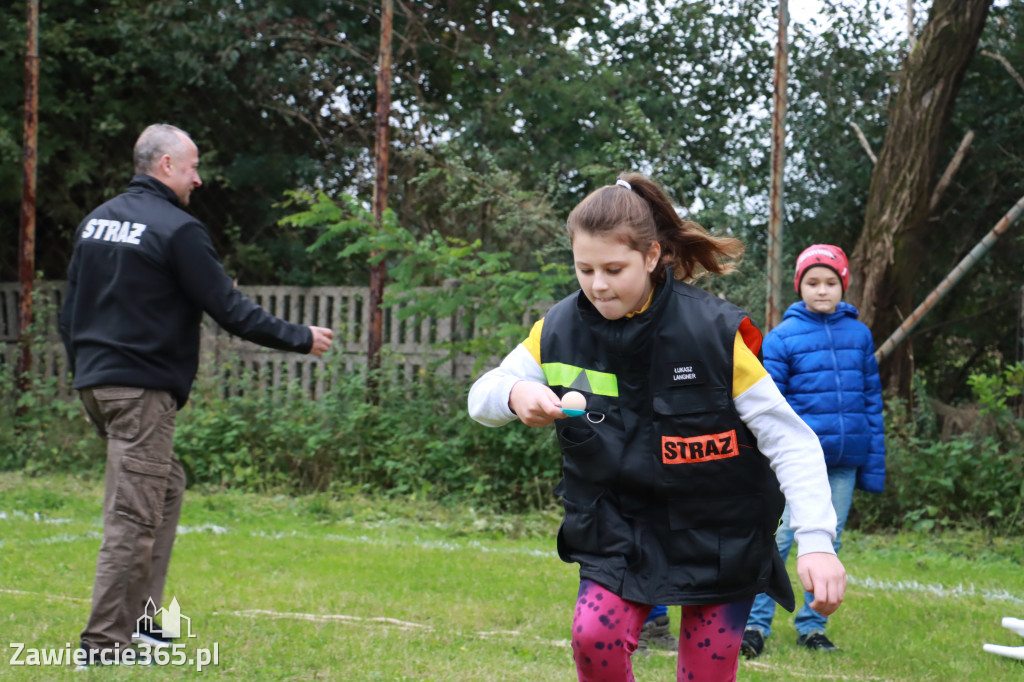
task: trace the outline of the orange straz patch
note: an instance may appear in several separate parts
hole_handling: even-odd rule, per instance
[[[663,436],[661,456],[663,464],[685,464],[724,459],[734,457],[739,454],[737,446],[735,429],[727,432],[684,438]]]

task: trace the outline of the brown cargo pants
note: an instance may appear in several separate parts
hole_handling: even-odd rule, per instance
[[[177,405],[174,397],[166,391],[120,386],[102,386],[83,389],[79,395],[98,433],[107,441],[107,454],[103,516],[103,539],[98,555],[89,622],[81,634],[82,643],[93,649],[109,649],[120,643],[122,652],[129,644],[138,619],[144,614],[147,600],[152,598],[156,608],[160,608],[186,482],[183,467],[172,451]]]

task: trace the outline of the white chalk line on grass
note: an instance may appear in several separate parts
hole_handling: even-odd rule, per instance
[[[0,510],[0,520],[6,520],[12,517],[16,519],[23,520],[31,519],[38,522],[58,525],[68,523],[72,523],[74,519],[64,518],[48,518],[36,511],[30,515],[24,512],[17,510],[12,511],[9,516],[7,512]]]
[[[216,612],[212,615],[246,617],[266,617],[274,619],[285,619],[300,620],[320,623],[335,622],[346,624],[360,624],[373,623],[402,630],[416,631],[426,633],[436,632],[438,628],[428,625],[384,617],[361,617],[338,614],[316,614],[296,612],[279,612],[261,609],[251,609],[239,611]],[[520,637],[533,639],[535,642],[566,648],[570,646],[569,640],[549,640],[526,635],[520,631],[512,630],[484,631],[473,633],[474,637],[481,639],[489,639],[495,637]]]
[[[59,600],[79,602],[91,603],[91,599],[73,597],[48,593],[31,592],[27,591],[0,588],[0,593],[3,593],[17,595],[41,597],[50,600]]]
[[[22,545],[30,545],[64,544],[87,540],[102,540],[102,533],[95,531],[87,531],[89,532],[77,534],[64,533],[26,541],[22,542],[6,540],[0,540],[0,550],[9,546]]]
[[[177,535],[197,534],[211,533],[215,535],[220,535],[229,533],[229,528],[211,523],[205,523],[195,526],[191,526],[179,525],[177,529]]]
[[[279,612],[261,609],[251,609],[242,611],[216,612],[212,615],[247,617],[266,617],[274,619],[289,619],[321,623],[336,622],[347,624],[363,624],[374,623],[403,630],[430,633],[437,631],[432,626],[384,617],[365,618],[340,614],[315,614],[296,612]],[[488,640],[496,637],[505,638],[518,638],[531,640],[535,643],[565,649],[571,649],[571,642],[567,639],[547,639],[529,635],[517,630],[498,630],[496,631],[479,631],[472,634],[476,639]],[[872,676],[813,673],[804,673],[786,668],[787,675],[796,678],[810,678],[822,680],[846,680],[881,681],[885,679]],[[781,666],[760,662],[747,662],[746,665],[764,670],[776,670]],[[664,650],[648,650],[645,655],[676,656],[676,652]]]
[[[468,550],[489,553],[524,555],[545,558],[557,558],[557,552],[549,550],[497,547],[493,547],[476,540],[465,542],[445,540],[424,540],[398,541],[380,537],[371,537],[366,535],[350,536],[335,534],[314,535],[297,531],[278,532],[252,531],[249,536],[276,540],[283,539],[302,539],[316,541],[328,540],[389,547],[414,547],[422,549],[446,551],[450,552]]]
[[[470,551],[485,553],[509,554],[545,558],[557,558],[557,552],[546,550],[500,547],[493,547],[476,540],[465,542],[445,540],[424,540],[398,541],[384,537],[371,537],[366,535],[348,536],[337,534],[318,535],[296,531],[250,531],[250,537],[275,540],[288,539],[308,540],[316,542],[331,541],[390,547],[410,547],[451,552]],[[847,574],[848,584],[870,590],[886,592],[899,592],[923,594],[941,598],[968,598],[979,597],[987,601],[1017,605],[1024,605],[1024,596],[1004,589],[978,588],[972,583],[947,586],[940,583],[923,583],[913,580],[890,581]],[[42,545],[102,539],[102,534],[96,530],[80,534],[61,533],[20,543],[24,545]],[[231,533],[228,528],[210,523],[191,526],[183,525],[178,527],[177,535],[208,534],[221,535]],[[61,524],[71,521],[64,519],[44,519],[37,513],[31,516],[19,511],[13,511],[14,518]],[[0,549],[19,543],[0,539]],[[9,518],[5,512],[0,512],[0,520]]]
[[[287,539],[301,539],[321,542],[325,540],[383,546],[409,546],[442,551],[461,551],[466,549],[487,553],[503,553],[550,558],[557,557],[557,553],[549,550],[492,547],[475,540],[463,543],[455,541],[433,540],[419,540],[408,542],[398,542],[384,538],[376,538],[365,535],[351,536],[336,534],[317,535],[296,531],[261,531],[250,531],[249,536],[276,540]],[[180,525],[177,530],[177,535],[182,536],[192,534],[208,534],[220,535],[231,533],[229,528],[211,523],[205,523],[196,526]],[[97,532],[91,531],[84,534],[67,534],[52,536],[48,538],[29,540],[21,544],[45,544],[102,538]],[[38,513],[30,514],[15,510],[9,514],[0,510],[0,520],[11,518],[54,524],[72,523],[73,519],[48,519]],[[15,543],[5,540],[0,540],[0,549]]]
[[[973,584],[948,586],[936,583],[922,583],[913,580],[905,581],[896,581],[880,580],[869,577],[860,577],[847,575],[848,585],[855,585],[871,590],[890,592],[905,592],[925,594],[943,598],[955,598],[980,597],[986,601],[1003,602],[1019,605],[1024,604],[1024,598],[1005,590],[986,588],[976,588]]]
[[[316,614],[296,612],[280,612],[264,609],[249,609],[229,612],[213,612],[213,616],[231,616],[253,618],[291,619],[317,623],[370,624],[407,631],[417,631],[427,633],[435,632],[436,628],[428,625],[386,617],[362,617],[339,614]],[[517,630],[478,631],[474,635],[477,639],[488,640],[496,637],[507,638],[512,637],[529,639],[538,644],[567,649],[571,648],[571,642],[567,639],[548,639],[527,635]],[[815,673],[811,674],[787,669],[787,674],[793,677],[835,680],[853,680],[876,681],[885,679],[871,676],[853,676]],[[91,603],[90,599],[72,597],[61,595],[0,588],[0,593],[40,597],[50,600],[58,600]],[[765,670],[772,670],[779,667],[761,662],[746,661],[745,665]],[[647,655],[676,656],[676,652],[653,650],[648,650]]]
[[[752,661],[746,660],[743,665],[760,670],[769,671],[784,669],[787,676],[797,678],[812,678],[818,680],[859,680],[884,682],[887,678],[878,677],[866,675],[851,675],[835,674],[816,672],[811,673],[794,670],[779,665],[771,664],[760,661]]]
[[[386,626],[391,626],[403,630],[409,630],[434,631],[433,627],[426,625],[385,617],[372,617],[368,618],[339,614],[315,614],[292,612],[279,612],[262,609],[248,609],[248,610],[224,612],[214,612],[212,615],[248,617],[264,616],[275,619],[290,619],[317,622],[338,622],[355,624],[376,623]]]
[[[213,612],[213,616],[228,616],[254,618],[289,619],[320,623],[335,623],[359,625],[370,624],[407,631],[430,633],[437,631],[433,626],[386,617],[363,617],[340,614],[317,614],[297,612],[281,612],[265,609],[249,609],[240,611]],[[505,638],[514,637],[532,640],[534,643],[566,649],[572,647],[568,639],[548,639],[527,635],[517,630],[498,630],[496,631],[479,631],[471,635],[479,639],[486,640],[498,637]],[[856,676],[835,674],[809,673],[786,669],[786,674],[794,678],[811,678],[823,680],[843,680],[877,682],[885,679],[872,676]],[[49,600],[58,600],[91,603],[90,599],[53,594],[0,588],[0,593],[39,597]],[[756,661],[745,661],[744,665],[765,670],[780,669],[780,666]],[[648,650],[647,655],[676,656],[676,652],[653,650]]]

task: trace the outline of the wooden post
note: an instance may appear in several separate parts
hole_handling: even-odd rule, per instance
[[[767,297],[765,321],[765,333],[779,324],[782,318],[782,271],[783,195],[785,144],[785,119],[787,104],[786,94],[788,57],[787,30],[789,20],[788,9],[788,0],[780,0],[778,14],[778,36],[776,52],[773,100],[770,208],[767,248]]]
[[[382,0],[381,29],[377,81],[376,139],[375,148],[376,179],[373,200],[373,214],[378,228],[382,225],[384,212],[387,204],[388,165],[391,70],[392,65],[391,42],[393,23],[393,0]],[[383,311],[382,304],[386,275],[386,262],[383,258],[379,263],[371,266],[369,305],[370,322],[368,332],[368,383],[370,400],[376,403],[379,398],[376,389],[376,372],[381,366],[381,350],[383,343]]]
[[[19,388],[23,391],[29,387],[28,374],[32,367],[30,329],[32,318],[33,285],[35,273],[35,238],[37,158],[39,57],[38,42],[39,0],[28,0],[27,34],[25,68],[25,99],[23,145],[23,189],[21,207],[19,243],[19,280],[20,284],[19,311],[20,354],[17,366],[17,379]]]

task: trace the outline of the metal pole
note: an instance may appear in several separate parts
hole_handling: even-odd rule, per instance
[[[767,297],[765,321],[765,332],[780,324],[782,317],[782,269],[783,197],[785,146],[785,120],[787,104],[786,90],[788,61],[787,30],[789,20],[787,0],[780,0],[778,15],[778,35],[775,62],[775,73],[773,85],[772,140],[770,208],[767,248]]]
[[[1003,217],[996,225],[960,262],[942,281],[901,325],[890,336],[875,352],[876,359],[880,362],[888,356],[900,342],[905,339],[928,311],[942,298],[991,247],[1002,233],[1024,212],[1024,196]]]
[[[22,392],[28,389],[28,375],[32,365],[29,329],[32,319],[32,300],[35,264],[35,238],[37,158],[39,59],[38,40],[39,0],[28,0],[27,34],[25,68],[25,100],[23,142],[23,189],[21,206],[19,244],[19,279],[20,283],[19,316],[20,352],[17,368],[17,381]]]
[[[1024,285],[1018,290],[1017,311],[1017,331],[1015,355],[1015,360],[1019,363],[1024,361]]]
[[[373,201],[374,220],[379,228],[382,224],[384,211],[387,204],[388,159],[389,141],[389,123],[391,99],[391,74],[392,66],[391,43],[393,24],[393,0],[383,0],[382,5],[377,91],[376,133],[375,150],[376,178]],[[377,402],[375,373],[381,366],[380,354],[383,343],[383,313],[382,304],[386,274],[386,261],[382,259],[378,264],[371,266],[369,306],[370,323],[368,333],[368,383],[371,401]]]

